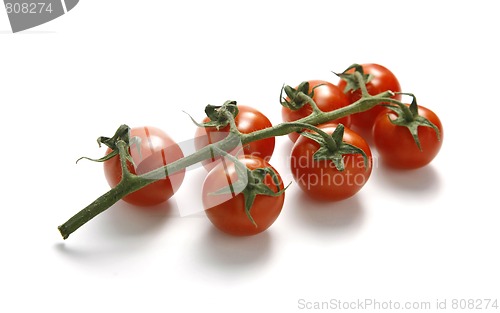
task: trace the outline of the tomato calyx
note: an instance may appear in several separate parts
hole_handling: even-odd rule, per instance
[[[343,141],[345,127],[341,124],[338,124],[333,133],[329,135],[320,130],[323,134],[314,133],[307,131],[305,131],[299,134],[317,142],[320,146],[313,156],[315,160],[328,160],[332,161],[338,171],[345,171],[344,155],[349,154],[361,154],[363,157],[365,170],[368,170],[369,162],[368,157],[362,149],[353,145]],[[326,141],[325,135],[331,137]]]
[[[282,189],[280,187],[280,182],[277,174],[273,169],[268,167],[264,168],[258,168],[251,170],[247,168],[244,164],[234,157],[230,155],[225,155],[235,163],[235,171],[237,174],[237,180],[229,185],[209,194],[210,195],[215,195],[230,194],[234,197],[238,194],[242,193],[245,204],[245,213],[252,224],[256,227],[258,226],[251,214],[251,209],[257,195],[262,195],[276,197],[284,193],[288,186]],[[271,177],[273,183],[276,187],[276,191],[274,191],[264,182],[268,175]]]
[[[233,122],[239,111],[236,101],[232,100],[228,100],[221,106],[207,105],[205,108],[205,112],[210,121],[199,124],[192,116],[188,114],[192,121],[199,127],[214,127],[218,130],[227,126],[231,121],[228,115],[231,115]]]
[[[411,134],[416,144],[420,151],[422,151],[420,141],[418,135],[418,127],[430,127],[435,131],[438,141],[442,140],[441,139],[441,135],[438,127],[426,118],[419,115],[418,111],[418,107],[417,100],[414,94],[408,93],[399,93],[397,94],[406,95],[412,97],[412,103],[408,106],[403,104],[401,105],[396,105],[392,104],[384,106],[396,113],[397,117],[394,119],[392,119],[388,116],[389,119],[392,124],[403,127],[407,127]]]
[[[95,162],[104,162],[114,157],[119,154],[118,142],[123,141],[128,148],[134,145],[136,146],[140,157],[141,153],[140,148],[140,143],[141,139],[138,137],[130,137],[130,126],[123,124],[117,130],[112,137],[101,136],[96,140],[100,148],[103,144],[110,148],[111,152],[104,156],[98,159],[95,159],[87,157],[81,157],[75,162],[78,163],[82,159],[89,160]],[[127,148],[125,155],[126,160],[133,164],[134,164],[133,160]]]
[[[283,106],[292,110],[297,110],[301,108],[308,103],[312,106],[313,110],[318,110],[316,105],[312,99],[314,96],[314,90],[319,87],[324,85],[323,84],[319,84],[311,89],[311,92],[309,92],[310,85],[308,81],[304,81],[298,85],[296,89],[288,85],[282,87],[280,94],[280,101]],[[288,99],[283,97],[283,93],[284,91]]]
[[[366,85],[374,76],[370,74],[365,74],[363,68],[360,64],[353,64],[347,68],[344,72],[340,73],[332,72],[346,82],[346,87],[342,92],[347,93],[350,91],[355,91],[361,89],[360,74],[362,79],[363,84]],[[348,72],[354,68],[354,72]]]

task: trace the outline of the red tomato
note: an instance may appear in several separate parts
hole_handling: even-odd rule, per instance
[[[368,158],[368,168],[365,168],[364,157],[360,154],[347,154],[343,155],[345,170],[339,171],[331,160],[315,160],[313,156],[315,152],[319,149],[320,144],[309,138],[302,136],[298,139],[292,149],[290,162],[292,174],[296,182],[299,186],[306,194],[314,199],[332,201],[342,200],[350,197],[357,193],[365,184],[370,176],[372,168],[372,156],[371,151],[366,141],[360,135],[345,127],[343,140],[344,142],[355,146],[363,150]],[[327,124],[318,127],[329,134],[332,134],[336,128],[335,124]]]
[[[130,137],[139,137],[141,141],[140,146],[140,153],[134,144],[129,150],[136,167],[135,167],[128,161],[128,168],[131,173],[138,174],[143,174],[173,162],[183,157],[182,150],[168,135],[158,128],[147,126],[146,127],[132,128],[130,133]],[[149,206],[159,204],[169,199],[179,188],[183,180],[185,171],[182,170],[157,181],[147,186],[124,197],[123,200],[129,203],[140,206]],[[121,180],[122,174],[119,157],[116,156],[111,159],[104,162],[104,170],[107,181],[111,187],[115,187]],[[107,154],[112,151],[108,147]]]
[[[226,233],[237,236],[245,236],[254,235],[263,231],[270,227],[280,214],[284,201],[284,193],[277,196],[257,195],[251,208],[250,213],[256,224],[255,226],[245,212],[245,208],[244,197],[242,193],[234,195],[229,194],[215,195],[210,194],[227,186],[229,182],[235,182],[238,178],[234,164],[227,162],[219,165],[209,172],[204,182],[202,192],[202,198],[206,214],[215,227]],[[259,168],[273,167],[261,158],[253,156],[245,156],[239,159],[248,169],[253,170]],[[269,174],[264,180],[265,184],[275,192],[278,191]],[[281,191],[284,187],[281,178],[278,173]]]
[[[314,95],[312,98],[322,112],[329,112],[348,105],[349,103],[347,98],[340,88],[326,81],[318,80],[309,81],[309,94],[314,87],[321,84],[323,85],[314,89]],[[282,118],[284,122],[292,122],[308,116],[313,112],[310,104],[305,104],[303,107],[297,110],[292,110],[282,106]],[[349,127],[351,118],[348,116],[339,119],[335,121]],[[299,138],[299,134],[295,132],[288,135],[290,139],[294,142]]]
[[[412,135],[407,127],[394,125],[390,120],[394,119],[398,116],[392,112],[380,114],[375,121],[372,133],[374,140],[374,144],[383,162],[389,166],[394,168],[405,169],[413,169],[422,167],[431,162],[438,153],[442,145],[443,131],[441,121],[435,113],[424,107],[418,105],[418,114],[433,123],[440,130],[440,141],[433,127],[418,126],[418,135],[421,147],[421,151],[418,147]]]
[[[362,64],[364,74],[371,74],[373,77],[366,85],[369,95],[375,95],[389,90],[395,92],[401,92],[401,87],[396,77],[389,69],[377,64]],[[375,118],[382,112],[388,110],[381,106],[377,106],[367,111],[351,115],[351,124],[356,127],[364,134],[370,134]],[[359,90],[346,92],[350,105],[361,98],[361,91]],[[341,79],[338,85],[343,92],[347,83]],[[396,95],[394,99],[401,99],[401,95]],[[354,72],[354,68],[348,72]]]
[[[249,133],[266,128],[272,127],[270,120],[261,112],[251,107],[242,105],[237,105],[239,112],[235,118],[235,123],[238,129],[242,133]],[[228,134],[230,128],[229,125],[218,130],[214,127],[199,127],[196,131],[194,143],[195,143],[195,148],[198,150],[208,145],[219,141],[225,138]],[[268,160],[270,159],[273,153],[275,145],[275,140],[274,136],[269,138],[260,140],[249,143],[242,148],[245,155],[253,155]],[[209,170],[215,167],[219,162],[213,159],[204,161],[201,163]],[[202,122],[208,122],[210,118],[206,117]]]

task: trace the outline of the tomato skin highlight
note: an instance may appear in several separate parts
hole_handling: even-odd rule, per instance
[[[275,221],[279,215],[282,209],[284,201],[284,193],[274,197],[263,195],[257,195],[251,208],[250,212],[257,226],[253,224],[246,214],[245,209],[244,197],[241,192],[235,196],[230,194],[216,195],[210,194],[228,185],[228,182],[236,182],[237,176],[233,162],[226,162],[218,165],[209,172],[203,184],[202,197],[205,212],[208,218],[216,228],[228,234],[235,236],[251,236],[262,232],[269,228]],[[253,156],[245,156],[239,159],[244,164],[251,170],[258,168],[271,167],[271,165],[261,158]],[[278,191],[270,176],[266,176],[265,182],[274,192]],[[281,191],[284,187],[283,183],[278,173]]]
[[[370,148],[366,141],[359,135],[348,128],[345,128],[343,141],[356,146],[364,151],[368,158],[368,168],[366,169],[364,165],[364,157],[360,154],[348,154],[344,155],[344,163],[345,167],[344,171],[340,171],[336,168],[331,160],[314,160],[313,156],[320,146],[316,141],[302,136],[298,139],[292,149],[290,165],[292,174],[295,181],[304,192],[313,199],[325,201],[337,201],[346,199],[356,194],[365,184],[371,175],[372,167],[372,156]],[[335,129],[336,125],[331,123],[319,126],[319,128],[331,135]]]
[[[388,69],[381,65],[373,63],[361,65],[365,74],[370,74],[374,76],[366,85],[367,90],[370,95],[375,95],[389,90],[395,92],[401,92],[400,83],[394,74]],[[376,106],[370,110],[352,115],[351,120],[352,126],[360,130],[363,135],[370,134],[375,119],[381,112],[387,112],[387,109],[381,106]],[[347,92],[348,102],[351,104],[357,101],[361,98],[361,90],[359,89],[353,92],[352,90]],[[341,79],[338,84],[339,87],[343,92],[346,86],[346,82]],[[397,100],[401,100],[401,95],[397,95],[392,98]],[[353,73],[355,71],[350,69],[349,73]]]
[[[135,167],[128,161],[128,170],[134,174],[143,174],[183,158],[183,153],[179,146],[164,132],[158,128],[150,126],[131,128],[130,137],[138,137],[141,139],[140,148],[140,153],[134,144],[129,150],[136,167]],[[185,171],[184,169],[157,181],[124,197],[123,200],[131,204],[138,206],[153,206],[164,202],[170,198],[179,188],[184,178]],[[113,188],[121,181],[122,173],[119,156],[116,156],[111,159],[104,162],[103,166],[105,175],[109,185]],[[108,148],[106,154],[110,153],[111,149]]]
[[[375,147],[383,163],[390,167],[400,169],[416,169],[424,166],[430,163],[439,152],[442,145],[443,135],[443,129],[441,121],[434,112],[422,106],[418,106],[418,114],[426,118],[438,128],[440,132],[440,141],[434,129],[430,127],[418,126],[418,135],[421,147],[421,151],[418,147],[408,129],[403,126],[398,126],[391,123],[390,119],[394,119],[398,116],[392,112],[380,114],[375,121],[372,132]]]
[[[311,92],[314,87],[321,84],[323,85],[314,89],[314,95],[312,98],[322,112],[329,112],[345,106],[349,105],[348,98],[339,87],[329,82],[321,80],[309,80],[309,92]],[[292,110],[282,106],[282,118],[284,122],[292,122],[306,117],[312,113],[312,108],[310,104],[305,104],[303,107],[297,110]],[[347,116],[334,121],[349,127],[351,123],[351,116]],[[290,139],[294,142],[301,136],[295,132],[288,134]]]
[[[235,118],[235,123],[239,131],[245,134],[267,128],[272,127],[272,124],[268,118],[262,113],[256,109],[249,106],[241,105],[237,105],[239,112]],[[218,130],[214,127],[198,127],[196,131],[194,141],[196,150],[199,150],[208,145],[222,140],[227,137],[230,128],[228,124],[227,126]],[[275,147],[275,138],[273,137],[268,138],[252,142],[243,147],[243,151],[245,155],[253,155],[268,160],[271,158]],[[207,170],[210,170],[216,166],[220,162],[214,159],[210,159],[202,162],[202,163]],[[206,117],[203,121],[203,123],[208,122],[210,118]]]

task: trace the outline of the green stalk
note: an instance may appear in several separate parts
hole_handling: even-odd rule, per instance
[[[72,233],[99,214],[103,212],[125,196],[146,186],[160,179],[164,173],[172,174],[204,160],[221,155],[220,151],[229,151],[241,144],[245,145],[251,142],[272,137],[281,136],[307,128],[315,130],[315,128],[307,125],[316,125],[357,113],[369,110],[382,102],[388,102],[395,103],[406,108],[402,103],[390,98],[394,94],[389,91],[374,96],[365,95],[358,101],[348,106],[329,112],[323,112],[314,109],[311,115],[291,123],[282,123],[272,127],[246,134],[241,134],[236,128],[232,114],[226,114],[231,128],[230,135],[217,143],[211,144],[190,155],[157,169],[142,175],[135,175],[130,173],[127,168],[125,143],[117,144],[121,161],[123,176],[122,181],[116,186],[104,194],[72,217],[58,228],[63,238],[67,239]],[[317,107],[312,99],[306,95],[313,108]]]
[[[293,123],[317,125],[341,118],[353,114],[369,110],[382,102],[398,101],[390,98],[394,93],[387,91],[375,96],[369,96],[365,98],[362,98],[355,102],[349,105],[330,112],[322,112],[318,114],[313,113],[308,116],[291,123],[285,122],[272,127],[260,130],[247,134],[241,134],[242,145],[255,141],[271,137],[282,136],[294,132],[302,130],[304,127],[298,125]]]
[[[103,212],[125,196],[146,186],[156,181],[166,173],[173,174],[192,165],[196,164],[204,160],[222,155],[217,151],[229,151],[233,149],[238,145],[240,141],[237,137],[229,135],[226,139],[216,143],[205,147],[194,153],[153,171],[140,175],[131,174],[126,167],[126,162],[122,162],[123,178],[119,184],[98,198],[93,202],[76,214],[66,222],[58,227],[63,238],[67,239],[69,235],[99,214]],[[123,149],[120,149],[120,155],[121,161],[125,159]]]

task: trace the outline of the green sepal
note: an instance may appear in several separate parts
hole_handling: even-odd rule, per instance
[[[388,117],[391,123],[398,126],[405,127],[409,130],[419,150],[422,151],[420,141],[418,135],[418,127],[422,126],[432,128],[435,132],[439,142],[441,138],[440,132],[437,126],[427,119],[423,117],[418,114],[418,106],[416,98],[413,94],[406,94],[413,98],[411,103],[409,107],[409,111],[404,110],[400,107],[395,105],[383,105],[387,108],[391,110],[397,114],[397,118],[391,120],[389,116]]]
[[[418,112],[418,106],[416,98],[417,97],[412,94],[410,94],[412,97],[412,101],[409,107],[411,113],[413,118],[417,117],[419,115]]]
[[[123,140],[124,141],[128,144],[129,143],[130,129],[131,128],[124,124],[120,126],[112,137],[108,137],[102,136],[97,139],[97,142],[100,148],[102,143],[103,144],[107,146],[111,149],[113,150],[117,150],[116,142],[119,140]]]
[[[215,195],[230,194],[234,196],[239,193],[243,191],[248,185],[249,171],[244,164],[239,161],[233,157],[233,161],[235,166],[235,171],[237,175],[237,180],[233,183],[214,192],[210,193],[210,195]],[[224,160],[221,162],[225,162]]]
[[[250,212],[252,206],[254,202],[256,197],[256,193],[252,192],[246,192],[246,188],[243,192],[244,199],[245,205],[245,212],[248,218],[252,224],[256,227],[258,227],[258,226]]]
[[[340,73],[333,72],[333,73],[346,82],[346,86],[343,91],[344,93],[348,93],[350,91],[355,91],[359,89],[360,89],[359,81],[355,77],[354,73],[348,73],[349,70],[353,69],[357,72],[358,72],[362,75],[365,85],[373,79],[373,75],[369,74],[365,74],[363,69],[361,65],[357,64],[350,65],[344,72]]]
[[[102,136],[96,140],[100,148],[103,144],[110,148],[112,151],[106,155],[98,159],[95,159],[87,157],[81,157],[75,162],[78,163],[82,159],[84,159],[96,162],[104,162],[114,157],[119,154],[117,144],[118,141],[124,141],[127,145],[129,147],[136,145],[140,158],[142,158],[140,147],[141,140],[140,137],[130,137],[130,127],[124,124],[120,126],[112,137],[108,137]],[[133,160],[129,153],[127,153],[126,158],[130,163],[134,164]]]
[[[188,112],[184,111],[181,112],[185,113],[187,116],[188,114],[188,116],[195,125],[199,127],[204,127],[203,123],[198,123]]]
[[[203,123],[197,122],[188,114],[191,119],[197,126],[202,127],[214,127],[218,130],[227,126],[229,123],[227,116],[226,117],[225,112],[230,112],[234,118],[239,112],[237,105],[237,102],[232,100],[228,100],[221,106],[214,106],[209,104],[205,108],[205,112],[210,121]]]
[[[305,98],[299,94],[302,94],[309,96],[307,97],[314,98],[314,90],[324,84],[320,84],[312,88],[311,92],[309,92],[310,84],[306,81],[299,84],[296,89],[288,85],[282,87],[280,94],[280,102],[283,106],[288,108],[292,110],[297,110],[301,108],[309,102]],[[283,91],[288,98],[283,97]]]
[[[258,168],[250,172],[252,173],[250,176],[253,180],[252,184],[254,184],[253,188],[258,190],[259,194],[271,196],[275,196],[281,194],[280,182],[278,177],[274,170],[270,168]],[[264,181],[267,175],[270,175],[272,180],[278,191],[276,193],[264,183]],[[280,194],[275,194],[278,192]]]
[[[237,194],[242,193],[244,198],[245,208],[245,213],[252,224],[256,227],[258,226],[253,218],[251,214],[251,208],[257,195],[263,195],[275,197],[281,195],[288,187],[281,189],[277,173],[271,168],[259,168],[252,170],[247,169],[241,162],[237,161],[235,164],[235,169],[238,177],[237,181],[229,185],[209,194],[210,195],[230,194],[235,197]],[[268,174],[270,176],[278,191],[274,191],[268,186],[264,182]]]
[[[110,153],[98,159],[95,159],[87,157],[81,157],[76,160],[76,164],[77,163],[81,160],[84,159],[95,162],[104,162],[112,158],[117,155],[118,155],[118,151],[116,150],[112,150]]]
[[[349,154],[360,154],[363,156],[365,169],[367,170],[369,165],[368,157],[362,149],[351,144],[349,144],[343,141],[344,131],[344,126],[340,123],[331,135],[334,144],[328,144],[323,137],[317,134],[305,131],[299,134],[315,141],[320,144],[319,149],[314,153],[313,158],[316,160],[328,160],[332,161],[338,171],[345,171],[344,155]]]

